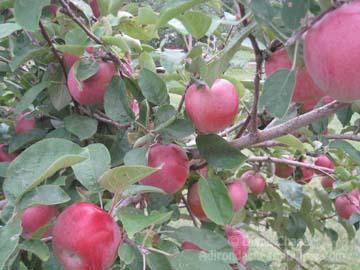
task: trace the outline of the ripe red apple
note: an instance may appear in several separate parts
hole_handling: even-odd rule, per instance
[[[352,102],[360,98],[360,78],[357,71],[360,69],[360,56],[357,51],[360,45],[360,38],[354,34],[360,32],[360,1],[354,1],[343,5],[334,11],[328,13],[324,16],[313,26],[309,29],[305,35],[304,42],[304,59],[310,75],[319,87],[328,95],[339,101],[346,102]]]
[[[202,249],[200,247],[193,243],[188,241],[183,241],[181,247],[182,250],[189,250],[198,251],[202,251]]]
[[[195,215],[198,219],[203,220],[207,220],[207,217],[201,205],[201,203],[198,191],[198,183],[194,183],[189,189],[187,198],[189,207],[193,215]]]
[[[225,233],[234,253],[239,261],[241,262],[243,261],[243,257],[247,254],[249,246],[249,241],[247,236],[242,230],[233,228],[229,225],[225,225]]]
[[[344,194],[339,196],[338,196],[335,201],[335,207],[337,214],[341,217],[345,219],[349,219],[354,213],[356,213],[360,212],[360,210],[359,199],[355,196],[351,194]]]
[[[244,207],[246,203],[248,198],[248,194],[246,185],[238,180],[237,182],[235,178],[234,181],[230,183],[227,187],[229,196],[232,202],[233,208],[234,211],[237,212]]]
[[[93,76],[89,78],[84,81],[79,82],[75,79],[74,66],[70,69],[67,82],[70,94],[78,103],[84,105],[95,104],[99,104],[103,103],[104,95],[108,85],[115,73],[115,67],[112,63],[108,62],[99,62],[99,70]]]
[[[332,177],[328,176],[326,176],[321,179],[321,185],[324,186],[322,187],[326,189],[327,188],[332,188],[335,181]]]
[[[192,84],[187,90],[185,96],[185,107],[187,114],[199,132],[204,133],[213,133],[218,132],[224,129],[232,123],[238,111],[239,99],[235,86],[227,80],[221,79],[217,79],[214,83],[210,90],[207,85],[202,85]]]
[[[10,162],[15,159],[17,155],[13,153],[8,153],[8,146],[4,144],[0,144],[0,162]]]
[[[299,168],[301,175],[302,176],[297,179],[296,180],[297,183],[304,185],[311,182],[311,181],[313,177],[314,173],[313,169],[305,167],[301,167]]]
[[[112,265],[116,258],[119,245],[122,241],[122,235],[118,225],[110,215],[94,204],[85,202],[80,202],[72,205],[64,210],[58,217],[55,225],[53,229],[53,245],[54,253],[58,260],[63,266],[65,270],[106,270]]]
[[[47,205],[40,205],[28,208],[22,213],[21,217],[21,221],[23,230],[22,235],[24,239],[30,239],[34,233],[51,222],[51,220],[55,219],[58,213],[55,206]],[[51,235],[52,228],[48,228],[44,233],[42,237],[46,237]]]
[[[162,168],[156,172],[151,175],[146,177],[140,181],[141,184],[153,186],[163,189],[166,193],[175,193],[181,189],[184,185],[186,181],[189,174],[189,161],[187,156],[184,150],[180,147],[174,144],[169,144],[165,145],[159,144],[155,144],[150,147],[150,150],[148,156],[148,166],[153,167],[158,167],[162,166]]]
[[[240,179],[242,181],[246,184],[255,196],[256,196],[261,193],[263,193],[266,185],[266,182],[264,178],[260,173],[250,170],[249,170],[242,175]]]
[[[36,128],[36,122],[35,118],[31,115],[32,114],[28,112],[26,113],[22,113],[18,115],[16,119],[15,130],[18,134],[26,132],[35,128]]]
[[[314,82],[310,76],[306,68],[304,67],[302,68],[298,68],[296,76],[296,81],[293,96],[291,100],[297,103],[304,103],[308,101],[319,100],[324,94],[320,89]],[[277,71],[281,69],[291,69],[292,65],[291,61],[286,50],[285,49],[281,49],[274,52],[266,62],[265,65],[265,71],[267,76],[269,76]]]
[[[334,169],[334,165],[332,161],[325,155],[321,155],[315,160],[315,164],[316,166],[325,167],[330,169]],[[320,171],[316,171],[317,174],[322,175],[327,175]]]
[[[288,165],[284,163],[276,163],[275,166],[275,175],[281,178],[287,178],[293,175],[294,171],[294,168],[289,165]],[[295,159],[292,157],[288,157],[286,158],[293,161]]]
[[[92,9],[93,13],[96,18],[99,18],[101,14],[100,15],[100,10],[98,4],[97,5],[97,0],[91,0],[90,5],[90,6]]]
[[[320,99],[317,98],[313,100],[306,101],[302,104],[301,111],[301,113],[306,113],[314,109],[317,104],[319,103]]]

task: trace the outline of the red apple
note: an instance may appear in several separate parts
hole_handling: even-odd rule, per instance
[[[324,96],[322,99],[322,100],[324,104],[328,104],[334,101],[334,99],[330,96]]]
[[[49,224],[57,215],[57,211],[55,206],[41,205],[28,208],[22,213],[21,217],[21,221],[23,230],[22,234],[23,238],[27,239],[31,238],[33,234],[41,228]],[[44,232],[43,237],[51,236],[51,227]]]
[[[185,96],[185,107],[187,114],[199,132],[204,133],[214,133],[223,130],[233,122],[238,111],[239,99],[235,86],[227,80],[221,79],[217,79],[214,83],[210,90],[207,85],[202,85],[192,84],[187,90]]]
[[[358,52],[360,45],[360,40],[359,36],[353,34],[360,32],[360,1],[354,1],[343,5],[334,11],[328,13],[309,29],[305,35],[304,42],[304,59],[310,75],[316,83],[326,94],[339,101],[346,102],[352,102],[360,98],[360,78],[357,73],[360,68],[360,56]]]
[[[27,113],[22,113],[18,115],[16,119],[15,130],[18,134],[26,132],[35,128],[36,128],[36,121],[34,117],[29,112]]]
[[[96,104],[103,104],[104,95],[108,85],[115,73],[115,67],[112,63],[108,62],[99,62],[99,70],[93,76],[89,78],[84,81],[78,82],[75,78],[74,70],[74,66],[70,69],[68,77],[68,85],[69,91],[71,95],[78,103],[83,105]]]
[[[261,193],[263,193],[266,185],[266,182],[264,178],[260,173],[253,171],[249,170],[242,175],[240,179],[242,181],[246,184],[255,196],[256,196]]]
[[[188,241],[184,241],[183,243],[182,241],[181,249],[184,250],[202,251],[202,249],[198,246],[194,244],[193,243]]]
[[[231,225],[226,225],[225,227],[225,231],[228,241],[230,244],[232,248],[234,253],[239,261],[243,263],[243,257],[247,254],[249,246],[249,241],[247,236],[242,230],[236,229],[230,226]]]
[[[175,193],[181,189],[184,185],[186,181],[189,174],[189,161],[187,156],[184,150],[180,147],[174,144],[169,144],[165,145],[159,144],[155,144],[150,147],[150,150],[148,156],[148,166],[153,167],[158,167],[162,166],[162,168],[156,172],[151,175],[146,177],[140,181],[141,184],[153,186],[163,189],[166,193]]]
[[[99,18],[101,14],[100,15],[100,10],[98,4],[97,5],[97,0],[91,0],[90,5],[90,6],[92,9],[93,13],[96,18]]]
[[[321,179],[321,185],[324,186],[322,187],[326,189],[327,188],[332,188],[335,181],[332,177],[328,176],[326,176]]]
[[[207,220],[207,217],[202,207],[198,191],[198,183],[194,183],[189,189],[188,194],[188,203],[191,211],[193,215],[195,215],[198,219],[203,220]]]
[[[306,113],[314,109],[317,104],[319,103],[320,99],[317,98],[313,100],[306,101],[302,104],[301,111],[301,113]]]
[[[313,177],[314,173],[313,169],[305,167],[301,167],[299,168],[301,175],[302,176],[297,179],[296,180],[297,183],[304,185],[311,182],[311,181]]]
[[[315,161],[315,165],[321,167],[325,167],[330,169],[334,169],[334,165],[332,161],[325,155],[320,155]],[[317,174],[322,175],[327,175],[320,171],[316,171]]]
[[[53,229],[53,245],[54,253],[58,260],[63,266],[65,270],[105,270],[110,268],[116,258],[119,245],[122,241],[122,235],[118,225],[110,215],[94,204],[85,202],[80,202],[72,205],[64,210],[59,216]]]
[[[15,159],[17,155],[13,153],[9,153],[8,150],[8,146],[4,144],[0,144],[0,162],[10,162]]]
[[[360,189],[356,189],[352,190],[350,194],[353,196],[360,202]]]
[[[335,201],[335,207],[337,214],[341,217],[345,219],[349,219],[354,213],[356,213],[360,212],[359,199],[351,194],[344,194],[339,196],[338,196]]]
[[[276,163],[275,166],[275,175],[281,178],[287,178],[293,175],[294,171],[294,168],[289,165],[288,165],[284,163]],[[286,158],[293,161],[295,159],[292,157],[288,157]]]
[[[297,103],[303,103],[308,101],[319,100],[324,94],[317,85],[313,81],[305,67],[303,68],[298,68],[296,76],[296,81],[293,96],[291,100]],[[286,50],[285,49],[281,49],[274,52],[266,62],[265,65],[265,71],[267,76],[269,76],[277,71],[281,69],[291,69],[292,65],[291,61]]]
[[[237,212],[244,207],[246,203],[248,198],[248,194],[246,185],[243,183],[234,179],[234,181],[230,183],[227,187],[229,196],[232,202],[233,208],[234,211]]]

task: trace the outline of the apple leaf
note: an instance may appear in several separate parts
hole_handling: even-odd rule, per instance
[[[38,257],[43,261],[47,261],[50,257],[50,251],[47,245],[43,242],[39,240],[27,240],[23,242],[19,245],[19,247],[22,251],[23,250],[30,252],[34,254]]]
[[[290,205],[294,207],[296,209],[300,210],[302,203],[304,195],[303,192],[303,186],[293,181],[284,180],[280,180],[279,185],[280,190],[282,194]]]
[[[156,105],[161,105],[168,104],[169,102],[169,96],[168,94],[166,85],[164,81],[154,73],[149,70],[145,69],[142,69],[139,76],[139,85],[142,92],[142,93],[148,101]]]
[[[0,39],[1,39],[10,35],[14,32],[20,30],[21,28],[21,26],[16,23],[2,23],[4,24],[0,24]]]
[[[107,171],[101,176],[100,181],[100,185],[107,190],[113,193],[124,191],[127,187],[137,182],[145,177],[150,175],[157,171],[160,168],[153,168],[145,166],[120,166]]]
[[[19,219],[14,219],[4,226],[0,228],[0,269],[4,269],[5,266],[7,262],[11,256],[15,251],[17,247],[19,242],[19,238],[22,231],[21,223]]]
[[[51,176],[60,169],[68,167],[84,160],[88,158],[88,154],[86,148],[85,150],[78,145],[70,141],[62,139],[54,139],[45,139],[34,144],[25,150],[12,162],[8,168],[7,175],[3,187],[7,200],[18,202],[24,194],[43,182],[47,178]]]
[[[64,203],[70,200],[70,198],[63,189],[56,185],[42,185],[35,188],[29,192],[24,194],[20,201],[18,205],[19,209],[22,210],[37,205],[54,205]]]
[[[32,143],[33,142],[38,141],[42,139],[46,136],[47,132],[46,130],[42,129],[35,128],[26,132],[17,134],[13,137],[11,139],[9,143],[9,152],[13,153],[14,152]]]
[[[29,31],[34,32],[38,29],[39,22],[41,15],[43,7],[44,7],[50,4],[50,0],[15,0],[14,10],[16,23],[17,22],[24,29]]]
[[[84,140],[90,138],[96,133],[98,125],[98,121],[96,119],[90,118],[89,117],[75,114],[72,114],[64,119],[64,125],[66,130],[75,135],[81,140]]]
[[[206,180],[202,177],[198,183],[199,185],[198,189],[201,205],[207,217],[217,224],[222,225],[229,224],[233,216],[233,208],[232,203],[229,197],[227,189],[225,185],[221,179],[215,178],[210,178]]]
[[[130,207],[119,209],[118,216],[121,221],[123,225],[125,230],[131,239],[136,233],[141,231],[146,228],[154,224],[160,224],[170,219],[172,215],[172,212],[161,213],[153,211],[149,215],[145,216],[143,210]]]
[[[360,152],[353,146],[348,142],[344,140],[336,140],[332,142],[331,142],[329,146],[329,148],[334,149],[339,149],[343,150],[346,154],[348,154],[351,159],[357,164],[360,165]]]
[[[183,23],[183,24],[189,33],[193,36],[198,39],[202,38],[207,32],[210,26],[212,21],[211,17],[202,12],[198,11],[188,11],[183,15],[177,18]]]

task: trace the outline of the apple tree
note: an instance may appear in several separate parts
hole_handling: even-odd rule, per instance
[[[57,270],[195,270],[333,269],[331,264],[304,257],[308,249],[308,239],[319,234],[327,236],[335,247],[340,233],[330,224],[339,223],[352,239],[359,227],[360,215],[360,135],[360,77],[358,73],[360,69],[360,1],[302,0],[210,0],[131,1],[121,0],[1,0],[0,5],[0,182],[0,269]],[[279,265],[247,255],[249,249],[260,254],[264,248],[253,240],[255,235],[283,255]],[[268,231],[277,236],[275,241],[267,237]]]

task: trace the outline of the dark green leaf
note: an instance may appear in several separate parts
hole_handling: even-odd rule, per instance
[[[212,21],[211,17],[202,12],[198,11],[188,11],[183,15],[179,17],[178,17],[183,24],[191,35],[198,39],[202,38],[206,33],[208,30],[210,26]]]
[[[47,132],[46,130],[39,129],[35,128],[24,133],[20,133],[15,135],[16,136],[12,137],[9,143],[9,152],[11,152],[11,153],[23,148],[28,145],[36,141],[38,141],[42,139],[46,136]]]
[[[282,18],[286,26],[290,29],[294,29],[294,30],[300,27],[301,25],[301,21],[306,15],[308,8],[308,0],[287,0],[283,3],[282,14]]]
[[[64,119],[64,125],[66,130],[75,135],[81,140],[84,140],[90,138],[96,133],[98,124],[97,120],[85,116],[74,114],[72,114]]]
[[[84,81],[89,78],[96,74],[99,69],[99,63],[91,59],[87,58],[82,58],[74,64],[74,75],[77,81],[79,82]]]
[[[147,155],[147,151],[149,151],[145,148],[135,148],[126,153],[124,160],[125,165],[140,165],[147,166],[148,164]]]
[[[282,194],[290,205],[299,210],[301,207],[303,199],[304,194],[303,193],[303,189],[302,185],[298,184],[295,182],[281,179],[279,182],[279,187]]]
[[[167,256],[160,254],[154,253],[150,253],[147,257],[147,265],[153,270],[167,270],[171,269],[171,266]]]
[[[19,247],[22,251],[23,250],[30,252],[34,254],[38,257],[43,261],[47,261],[48,260],[50,256],[50,252],[48,246],[43,242],[39,240],[27,240],[23,242],[19,245]]]
[[[51,84],[48,88],[48,92],[50,100],[55,109],[59,111],[61,110],[68,105],[69,105],[72,100],[67,87],[66,80],[61,68],[59,66],[51,73],[49,73],[49,80]]]
[[[342,150],[349,155],[352,160],[357,164],[360,165],[360,152],[353,146],[348,142],[343,140],[336,140],[332,142],[331,142],[329,146],[329,148],[336,149],[340,149]]]
[[[121,244],[118,251],[118,255],[121,260],[126,264],[128,265],[132,263],[134,261],[135,257],[135,255],[134,248],[129,245],[130,244],[124,243],[122,244]]]
[[[348,106],[336,112],[336,115],[339,120],[344,127],[349,124],[350,121],[354,112],[353,111],[351,107],[352,106]]]
[[[16,22],[20,25],[26,30],[33,32],[35,32],[38,28],[39,22],[41,15],[43,7],[44,7],[50,4],[50,0],[15,0],[14,10]]]
[[[4,24],[0,24],[0,39],[1,39],[10,35],[14,32],[20,30],[21,28],[21,26],[15,23],[2,23]]]
[[[156,105],[161,105],[170,103],[169,102],[169,97],[166,86],[165,82],[158,77],[157,75],[150,71],[146,69],[142,69],[139,76],[139,85],[141,89],[142,93],[148,101]]]
[[[304,236],[306,229],[306,224],[301,214],[299,213],[291,213],[289,217],[289,221],[287,227],[287,234],[290,239],[292,239],[296,240],[301,238]]]

